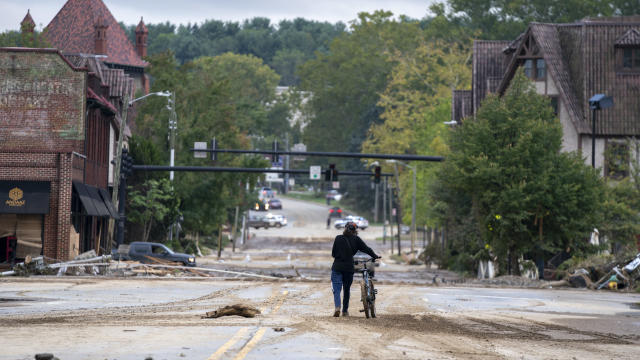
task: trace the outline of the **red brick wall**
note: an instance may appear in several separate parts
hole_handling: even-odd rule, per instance
[[[71,177],[72,170],[71,165],[71,154],[59,153],[38,153],[0,152],[0,180],[45,181],[51,181],[51,191],[49,197],[49,213],[44,216],[44,247],[43,252],[45,256],[56,259],[67,260],[70,225],[71,192],[72,188]]]

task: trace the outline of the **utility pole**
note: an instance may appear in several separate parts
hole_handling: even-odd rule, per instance
[[[389,206],[389,224],[390,234],[391,252],[393,255],[394,247],[393,242],[393,238],[392,215],[393,199],[392,192],[392,188],[390,183],[387,183],[388,196]]]
[[[399,190],[400,190],[399,183],[399,178],[397,164],[398,163],[394,162],[394,169],[396,188],[397,193],[396,197],[397,201],[396,216],[397,227],[398,255],[401,255],[401,234],[400,213],[400,203],[399,199],[400,195]]]
[[[171,111],[169,119],[169,128],[170,162],[170,166],[172,167],[174,166],[175,152],[176,137],[177,125],[177,116],[175,108],[175,92],[173,92],[168,100],[169,104],[169,108]],[[172,170],[170,173],[170,181],[173,181],[174,177],[174,173]]]
[[[126,94],[122,112],[120,118],[118,142],[116,147],[115,164],[113,170],[113,181],[112,202],[117,210],[119,209],[120,187],[120,174],[121,166],[124,131],[126,125],[127,113],[131,100],[131,94]],[[115,222],[113,218],[109,218],[108,230],[109,238],[107,251],[110,252],[112,241],[116,240],[114,232]]]
[[[382,197],[383,197],[382,201],[383,217],[382,215],[383,229],[383,245],[386,245],[386,196],[387,178],[385,177],[383,181]]]
[[[285,195],[288,192],[289,180],[289,174],[285,172],[284,177],[284,182],[283,191]],[[285,151],[289,152],[289,136],[287,132],[285,139]],[[289,170],[289,155],[284,155],[285,157],[285,170]]]

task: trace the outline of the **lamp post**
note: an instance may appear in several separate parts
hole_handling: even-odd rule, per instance
[[[385,160],[389,163],[394,163],[394,167],[398,163],[408,168],[412,171],[413,184],[412,195],[412,204],[411,237],[411,252],[413,253],[415,245],[416,239],[416,170],[415,166],[411,166],[401,161],[397,160]]]
[[[592,167],[595,168],[595,147],[596,125],[596,110],[606,109],[613,106],[613,98],[609,96],[602,94],[596,94],[589,99],[589,105],[592,112]]]

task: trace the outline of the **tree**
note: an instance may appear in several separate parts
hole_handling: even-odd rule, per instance
[[[445,155],[447,149],[443,135],[448,128],[442,123],[450,119],[451,95],[452,90],[470,86],[471,35],[452,27],[442,14],[421,28],[415,27],[414,46],[403,50],[396,49],[387,54],[395,63],[385,90],[381,94],[378,105],[382,110],[381,118],[384,122],[372,124],[363,145],[363,153],[400,153],[430,155]],[[417,210],[417,223],[435,225],[434,219],[429,216],[427,187],[435,175],[436,164],[415,163],[418,173]],[[411,218],[412,177],[408,169],[400,167],[403,221],[409,222]],[[385,171],[391,171],[390,165],[385,165]]]
[[[451,11],[449,15],[452,19],[459,19],[473,29],[480,30],[483,39],[513,39],[526,29],[527,25],[531,22],[562,23],[570,23],[586,17],[621,15],[634,15],[640,13],[640,3],[636,1],[620,0],[534,0],[488,0],[484,1],[468,0],[447,0],[447,4]]]
[[[536,94],[529,80],[519,71],[504,96],[500,97],[494,95],[487,98],[476,115],[476,121],[468,120],[452,134],[449,142],[451,151],[439,175],[441,185],[448,193],[459,192],[471,200],[470,212],[486,242],[492,246],[498,256],[503,269],[511,273],[519,273],[517,262],[520,256],[537,252],[542,249],[551,253],[567,247],[589,250],[584,240],[596,224],[601,222],[600,205],[604,198],[604,186],[596,171],[585,164],[577,154],[561,153],[561,127],[550,106],[547,98]]]
[[[148,241],[151,230],[154,222],[161,223],[170,213],[177,213],[179,203],[177,201],[170,182],[167,178],[159,180],[147,180],[137,189],[131,189],[128,200],[129,206],[128,218],[131,222],[139,224],[143,226],[143,236],[142,241]]]

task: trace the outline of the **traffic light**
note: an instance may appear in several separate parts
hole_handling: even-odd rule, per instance
[[[331,181],[331,169],[325,169],[324,176],[325,174],[325,176],[324,180],[328,182],[329,181]]]
[[[335,165],[336,164],[330,164],[329,167],[329,180],[327,181],[338,181],[337,178],[337,171]]]
[[[128,151],[127,147],[122,149],[121,164],[121,176],[126,177],[132,174],[133,159],[132,157],[128,155]]]
[[[379,184],[381,180],[381,168],[380,166],[376,166],[375,168],[374,177],[374,182],[375,184]]]

